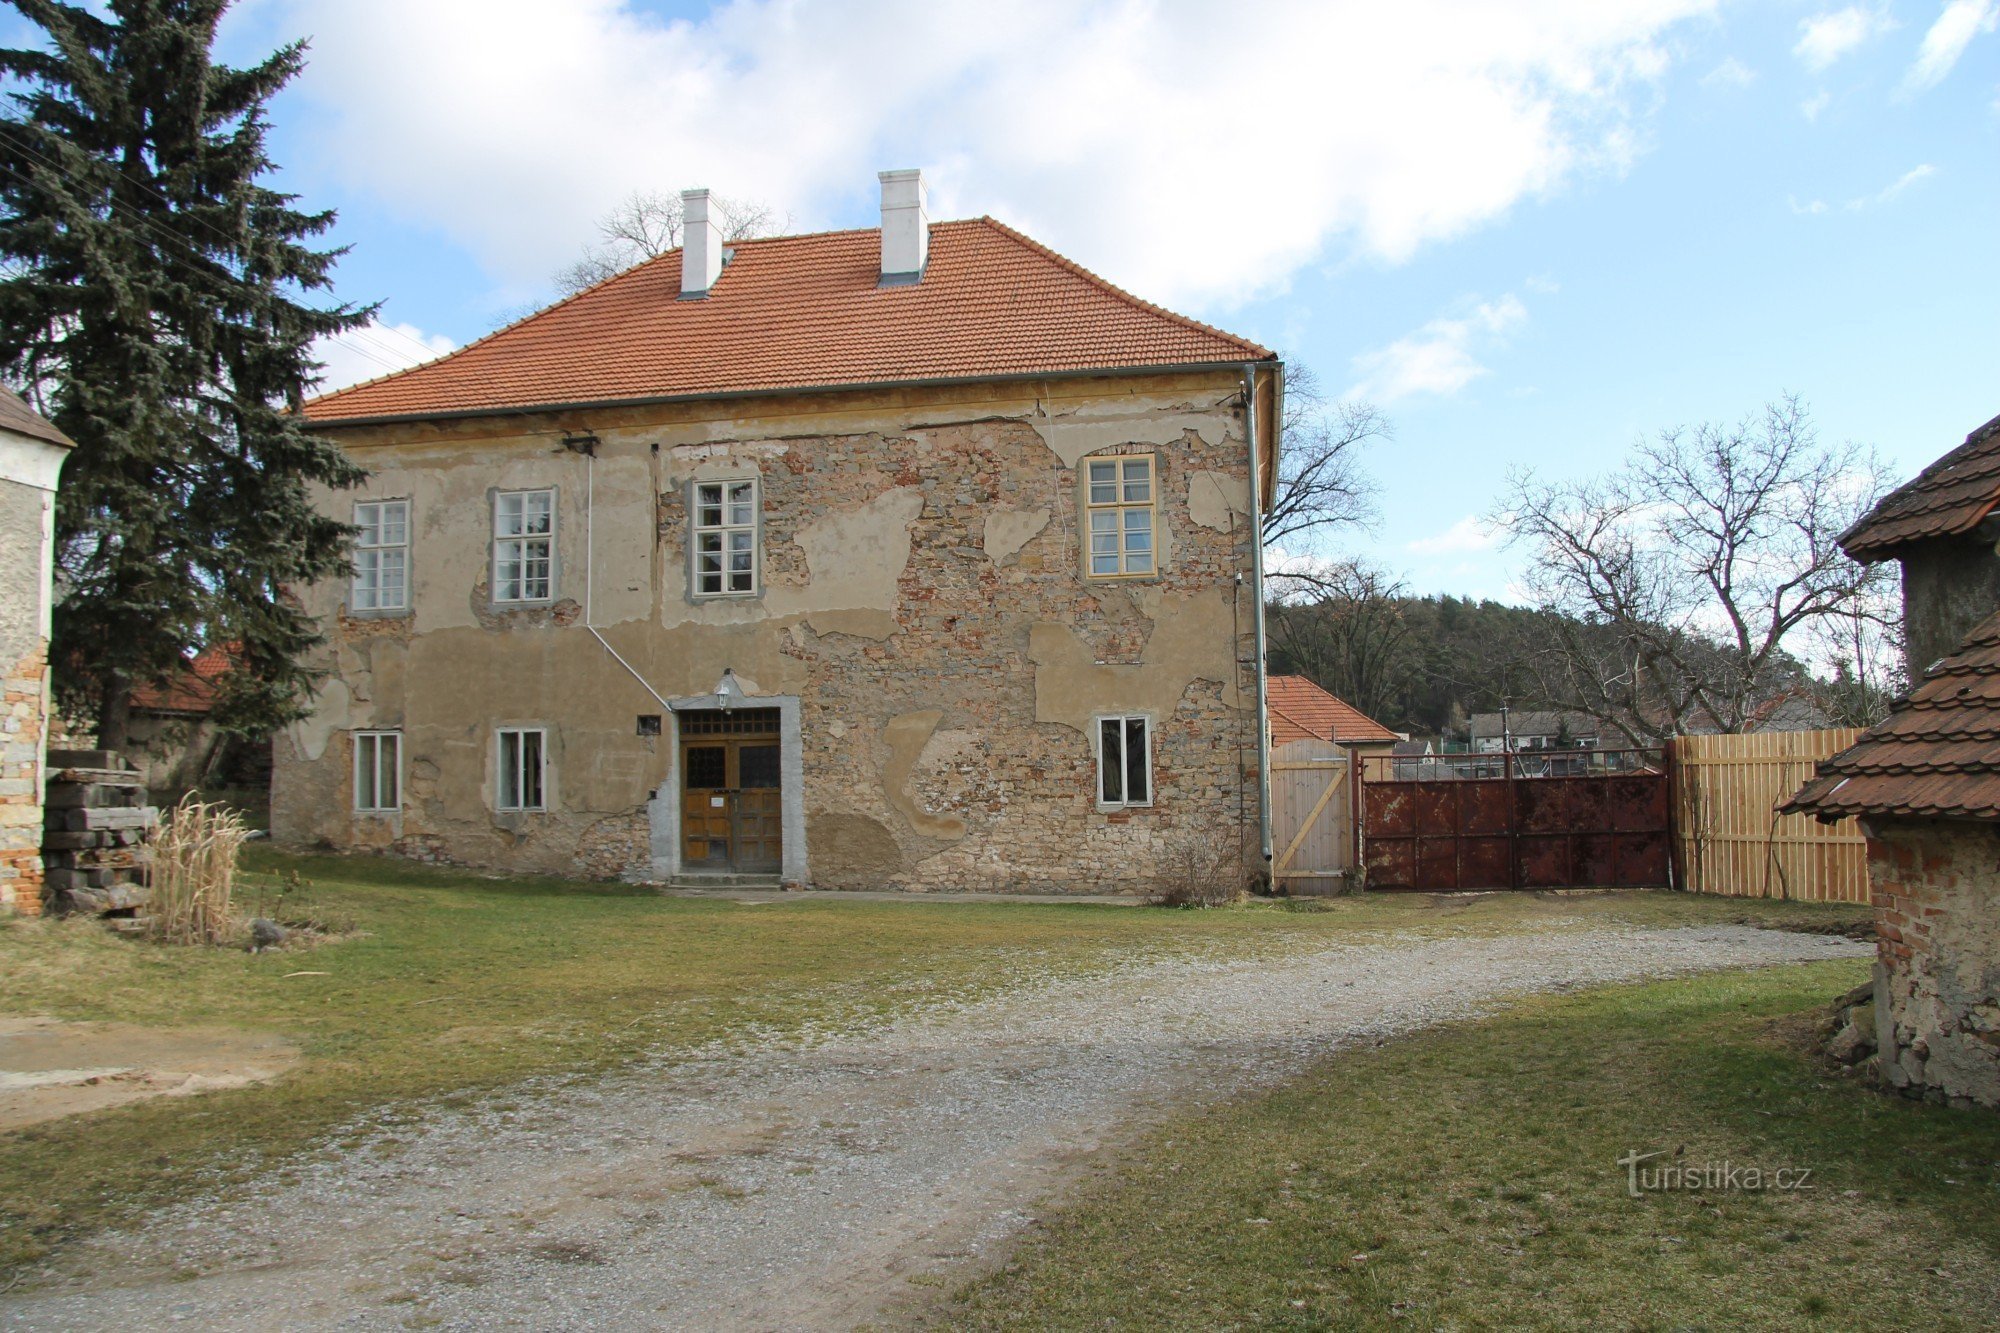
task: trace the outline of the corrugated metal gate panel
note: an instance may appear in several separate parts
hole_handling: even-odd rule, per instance
[[[1666,887],[1671,881],[1670,841],[1671,795],[1668,774],[1661,768],[1646,771],[1546,777],[1404,781],[1365,779],[1363,787],[1363,857],[1370,887],[1429,891],[1590,887]]]

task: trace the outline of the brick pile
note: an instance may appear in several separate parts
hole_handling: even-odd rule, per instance
[[[131,914],[146,905],[150,891],[147,885],[153,835],[158,825],[159,811],[148,803],[143,775],[113,751],[49,751],[42,844],[43,882],[49,908],[58,913]]]

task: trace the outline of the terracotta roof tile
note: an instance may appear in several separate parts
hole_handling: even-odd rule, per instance
[[[1854,559],[1871,562],[1891,557],[1899,546],[1918,541],[1969,532],[1988,516],[2000,500],[2000,416],[1972,432],[1961,445],[1923,470],[1917,477],[1879,501],[1872,511],[1840,538],[1842,546]]]
[[[1305,677],[1276,675],[1266,679],[1274,745],[1302,739],[1317,739],[1345,744],[1399,741],[1401,737]]]
[[[428,364],[312,399],[304,411],[315,422],[460,414],[489,410],[819,387],[1269,359],[1268,349],[1140,300],[990,218],[933,224],[927,270],[916,285],[879,287],[879,231],[871,229],[734,242],[731,259],[704,299],[680,300],[680,250],[671,251]]]
[[[1941,661],[1883,722],[1870,729],[1850,748],[1819,764],[1815,777],[1781,808],[1786,812],[1808,812],[1827,822],[1849,815],[2000,819],[2000,612],[1976,627],[1950,656]]]
[[[163,685],[143,684],[133,688],[131,705],[135,710],[206,715],[214,705],[217,679],[233,665],[235,652],[229,647],[211,647],[205,649],[168,677]]]

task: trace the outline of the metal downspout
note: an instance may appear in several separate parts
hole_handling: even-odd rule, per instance
[[[1260,850],[1267,877],[1274,857],[1271,811],[1270,748],[1263,543],[1263,479],[1258,437],[1257,363],[1244,363],[1251,497],[1251,579],[1254,602],[1254,639],[1258,757],[1258,794]]]

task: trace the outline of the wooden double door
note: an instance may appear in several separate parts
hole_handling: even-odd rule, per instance
[[[686,868],[756,874],[778,873],[782,865],[782,811],[781,752],[777,710],[737,710],[681,714],[683,864]]]

